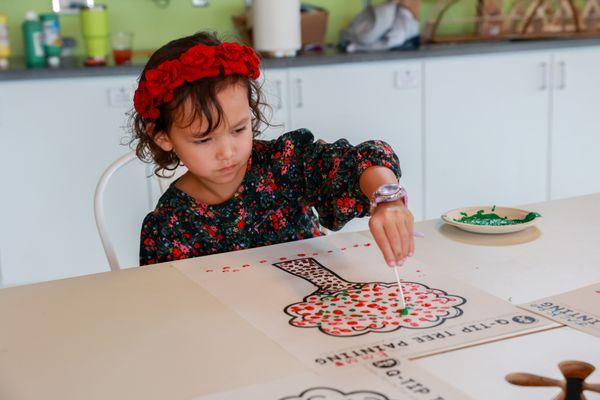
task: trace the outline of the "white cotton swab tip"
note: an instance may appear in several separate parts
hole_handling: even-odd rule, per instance
[[[398,271],[398,268],[399,267],[395,266],[393,267],[397,282],[399,295],[400,308],[403,310],[407,307],[406,306],[403,291]]]

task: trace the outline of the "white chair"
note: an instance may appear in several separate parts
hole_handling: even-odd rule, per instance
[[[103,247],[111,270],[115,271],[120,269],[120,265],[118,259],[113,243],[109,236],[104,213],[104,196],[106,188],[110,180],[118,170],[124,167],[137,159],[135,152],[132,151],[120,157],[111,164],[103,173],[96,187],[94,198],[94,213],[96,224]],[[186,168],[182,167],[177,169],[175,175],[169,178],[156,178],[159,188],[161,194],[164,193],[172,181],[176,179],[186,171]]]
[[[124,167],[137,159],[135,152],[132,151],[122,156],[113,162],[103,173],[96,187],[94,199],[94,213],[96,224],[103,247],[111,270],[113,271],[121,269],[113,243],[110,238],[105,220],[104,207],[104,194],[109,181],[118,170]],[[164,193],[171,183],[188,170],[184,167],[178,167],[173,176],[168,178],[159,178],[154,175],[158,183],[160,194]],[[320,228],[326,235],[333,232],[321,226]]]

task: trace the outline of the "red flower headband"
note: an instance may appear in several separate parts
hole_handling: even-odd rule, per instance
[[[147,70],[140,81],[134,96],[134,108],[145,120],[155,120],[160,116],[159,106],[172,100],[174,95],[174,90],[185,82],[192,82],[202,78],[241,74],[256,80],[260,75],[259,66],[260,60],[252,48],[235,43],[226,42],[216,46],[211,46],[200,44],[192,47],[182,54],[179,58],[165,61],[155,68]]]

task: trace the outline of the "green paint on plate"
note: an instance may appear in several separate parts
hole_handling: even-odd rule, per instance
[[[492,212],[486,214],[483,210],[479,210],[474,214],[469,216],[466,212],[461,212],[462,217],[458,219],[454,218],[454,221],[473,225],[486,226],[499,226],[514,225],[529,222],[542,215],[536,212],[531,212],[522,219],[511,219],[507,217],[502,217]],[[491,209],[495,211],[495,206]]]

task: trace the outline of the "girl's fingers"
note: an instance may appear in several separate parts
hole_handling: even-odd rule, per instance
[[[412,218],[407,218],[406,220],[406,224],[408,232],[409,238],[409,251],[408,256],[412,257],[414,254],[414,223]]]
[[[409,235],[408,230],[404,221],[397,221],[396,224],[397,229],[399,233],[401,242],[400,241],[401,251],[403,256],[402,257],[403,259],[407,257],[409,253],[410,247],[410,239]]]
[[[369,226],[372,234],[379,248],[383,254],[384,258],[389,266],[395,266],[395,257],[382,225],[378,223],[370,221]]]
[[[398,225],[392,221],[384,223],[384,230],[391,247],[394,254],[394,261],[396,266],[405,258],[407,254],[403,247],[403,243],[402,234],[398,227]]]
[[[398,230],[400,233],[400,237],[402,241],[402,253],[406,259],[407,256],[408,258],[408,254],[410,250],[410,240],[411,238],[408,232],[408,228],[404,222],[405,221],[402,221],[396,225],[398,225]]]

